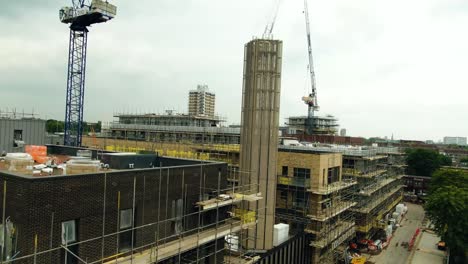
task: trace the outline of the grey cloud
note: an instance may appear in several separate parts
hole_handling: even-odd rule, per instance
[[[312,36],[321,114],[330,113],[336,115],[350,134],[358,136],[395,135],[399,137],[419,139],[438,139],[447,134],[467,136],[468,126],[452,120],[463,120],[468,112],[468,105],[461,103],[468,96],[464,90],[468,83],[463,71],[468,65],[467,39],[464,27],[468,22],[468,10],[461,0],[404,1],[364,0],[359,3],[341,0],[337,1],[310,1]],[[116,0],[118,14],[114,21],[90,27],[85,106],[85,119],[110,121],[115,111],[161,111],[170,108],[186,112],[187,104],[187,92],[199,83],[206,83],[217,95],[217,113],[228,117],[229,123],[238,123],[240,119],[243,45],[253,37],[262,33],[274,0],[250,0],[228,1],[198,0],[183,1],[163,0],[130,1]],[[0,10],[0,23],[7,26],[0,28],[0,107],[33,108],[44,116],[62,119],[64,114],[67,54],[68,50],[68,27],[58,21],[58,8],[71,4],[69,0],[21,1],[4,1]],[[274,34],[284,42],[281,124],[288,115],[306,115],[306,107],[300,100],[308,84],[306,71],[307,57],[302,1],[283,1]]]

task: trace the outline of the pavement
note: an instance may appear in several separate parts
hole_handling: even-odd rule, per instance
[[[411,264],[440,264],[444,263],[445,255],[445,251],[438,250],[436,244],[441,240],[438,236],[432,232],[422,232],[421,237],[415,245],[414,255],[411,260]]]
[[[422,205],[407,203],[408,211],[401,223],[402,226],[398,227],[394,233],[389,246],[385,249],[378,255],[371,256],[368,260],[373,262],[377,264],[393,264],[400,263],[402,264],[407,263],[411,252],[406,248],[401,246],[401,242],[409,242],[414,234],[416,229],[420,227],[425,215]]]

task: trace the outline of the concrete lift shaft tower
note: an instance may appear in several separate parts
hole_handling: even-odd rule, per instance
[[[308,49],[308,56],[309,64],[308,66],[310,74],[311,84],[311,93],[307,96],[302,97],[302,99],[308,106],[308,116],[307,120],[306,125],[307,134],[313,134],[314,120],[314,112],[320,110],[317,101],[317,97],[316,84],[314,68],[313,63],[312,48],[311,44],[310,29],[308,9],[307,0],[304,0],[304,10],[306,26],[307,39]]]
[[[66,105],[65,122],[64,145],[75,146],[81,146],[82,141],[83,121],[84,90],[85,86],[85,75],[88,25],[105,22],[115,17],[116,13],[116,6],[110,4],[106,1],[96,0],[92,0],[90,5],[85,3],[85,0],[72,0],[72,7],[64,7],[59,11],[60,19],[62,23],[70,24],[70,33],[67,82]]]

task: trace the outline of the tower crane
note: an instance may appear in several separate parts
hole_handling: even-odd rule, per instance
[[[310,29],[308,9],[307,0],[304,0],[304,10],[306,26],[307,41],[308,49],[308,69],[310,74],[311,86],[311,91],[308,95],[301,98],[308,107],[308,115],[306,123],[307,134],[312,134],[313,132],[315,111],[319,111],[319,107],[317,101],[317,97],[316,84],[314,68],[313,63],[312,48],[311,44]]]
[[[264,38],[268,38],[272,36],[272,32],[274,28],[280,5],[282,0],[276,0],[275,3],[274,10],[274,14],[271,20],[265,27],[264,32],[262,36]]]
[[[59,16],[62,23],[70,24],[67,88],[66,95],[65,127],[64,136],[64,145],[75,146],[81,146],[82,141],[83,121],[83,111],[84,99],[85,79],[86,59],[88,27],[94,24],[99,23],[106,22],[115,17],[116,13],[116,7],[106,1],[98,0],[87,1],[83,0],[72,0],[72,7],[62,7],[59,12]]]

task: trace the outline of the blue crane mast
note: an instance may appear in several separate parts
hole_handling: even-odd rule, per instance
[[[106,1],[98,0],[93,0],[85,4],[85,0],[72,0],[72,6],[61,8],[59,14],[62,23],[70,24],[69,46],[68,65],[65,120],[64,145],[73,146],[81,146],[82,142],[85,80],[86,60],[87,45],[88,27],[93,24],[105,22],[115,17],[116,13],[116,7]]]

